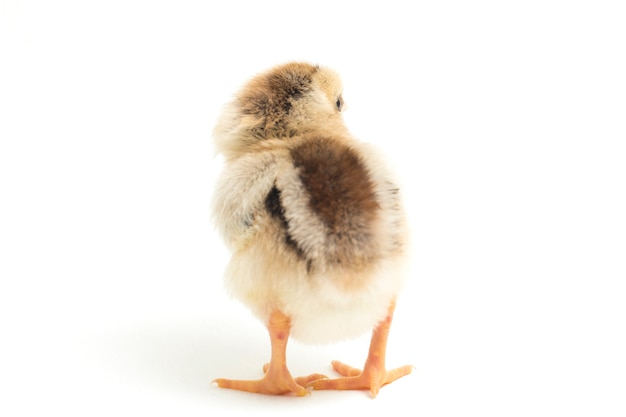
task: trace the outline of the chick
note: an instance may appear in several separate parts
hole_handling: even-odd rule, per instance
[[[249,81],[225,108],[214,131],[216,148],[225,158],[224,170],[217,183],[213,204],[214,221],[233,254],[225,272],[226,286],[233,296],[243,302],[268,327],[271,344],[271,360],[264,368],[265,376],[258,380],[215,379],[220,387],[258,393],[306,395],[308,389],[369,389],[374,397],[382,386],[410,373],[411,365],[387,371],[385,364],[385,350],[396,298],[403,285],[407,255],[407,227],[398,189],[377,151],[353,138],[344,124],[341,111],[344,105],[340,78],[332,69],[303,63],[286,63],[259,75]],[[357,336],[373,330],[369,353],[362,370],[333,360],[331,367],[343,377],[331,380],[320,373],[293,379],[286,365],[286,344],[290,336],[306,343],[323,343]]]

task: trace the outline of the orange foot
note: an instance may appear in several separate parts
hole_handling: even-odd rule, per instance
[[[391,370],[386,370],[385,365],[386,348],[389,331],[396,302],[392,302],[389,308],[388,316],[375,328],[373,332],[368,356],[363,370],[351,367],[338,361],[333,361],[332,364],[334,370],[343,376],[343,378],[319,380],[310,382],[308,386],[318,390],[354,390],[369,389],[373,397],[376,397],[381,387],[394,381],[399,378],[409,374],[413,370],[412,366],[405,366]]]
[[[255,393],[268,394],[282,394],[293,393],[298,396],[304,396],[310,392],[304,387],[313,382],[326,376],[318,374],[313,374],[305,377],[293,378],[287,368],[286,363],[286,348],[290,327],[290,318],[278,310],[271,314],[268,325],[272,350],[271,359],[270,363],[266,364],[263,369],[265,373],[264,377],[258,380],[245,380],[217,379],[212,382],[217,383],[219,387]]]
[[[314,374],[304,377],[293,378],[286,367],[276,368],[269,367],[267,365],[263,368],[266,372],[264,377],[258,380],[245,380],[217,379],[213,381],[218,384],[219,387],[255,393],[276,395],[292,393],[298,396],[303,396],[310,393],[305,387],[312,382],[326,377],[322,375]]]
[[[332,364],[334,370],[344,377],[343,378],[314,380],[309,382],[308,386],[316,390],[358,390],[369,389],[373,397],[376,397],[381,387],[392,382],[401,377],[409,374],[412,370],[412,366],[405,366],[391,370],[386,370],[382,367],[373,365],[367,365],[363,371],[338,361],[333,361]]]

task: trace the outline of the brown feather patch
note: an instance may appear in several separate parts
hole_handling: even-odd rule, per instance
[[[373,226],[380,208],[370,176],[358,155],[347,145],[332,139],[316,137],[312,137],[290,150],[294,165],[298,169],[300,179],[309,196],[309,206],[325,225],[330,245],[328,249],[329,262],[350,265],[361,264],[371,259],[377,252],[375,242],[371,241],[373,237]]]

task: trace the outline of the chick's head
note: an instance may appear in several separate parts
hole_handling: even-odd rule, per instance
[[[274,68],[253,78],[236,94],[235,99],[226,106],[213,132],[218,150],[228,157],[235,157],[250,151],[263,142],[273,139],[286,140],[308,132],[327,132],[342,133],[346,131],[341,114],[344,104],[342,94],[342,85],[339,76],[331,69],[305,63],[288,63]]]

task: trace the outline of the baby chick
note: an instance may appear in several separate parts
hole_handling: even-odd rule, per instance
[[[226,285],[234,297],[242,301],[268,327],[271,344],[271,360],[264,368],[265,376],[259,380],[214,380],[221,387],[258,393],[306,395],[308,387],[315,389],[369,389],[375,397],[380,387],[410,373],[410,365],[388,371],[385,366],[385,350],[396,299],[404,281],[407,252],[407,226],[397,186],[375,150],[351,137],[342,119],[342,86],[338,75],[330,69],[304,63],[287,63],[252,78],[225,108],[214,131],[217,150],[225,156],[225,167],[217,184],[213,206],[214,220],[233,254],[225,273]],[[332,367],[343,378],[331,379],[318,374],[293,379],[286,365],[286,346],[289,335],[304,342],[321,343],[358,336],[373,329],[368,358],[362,371],[334,360]]]

